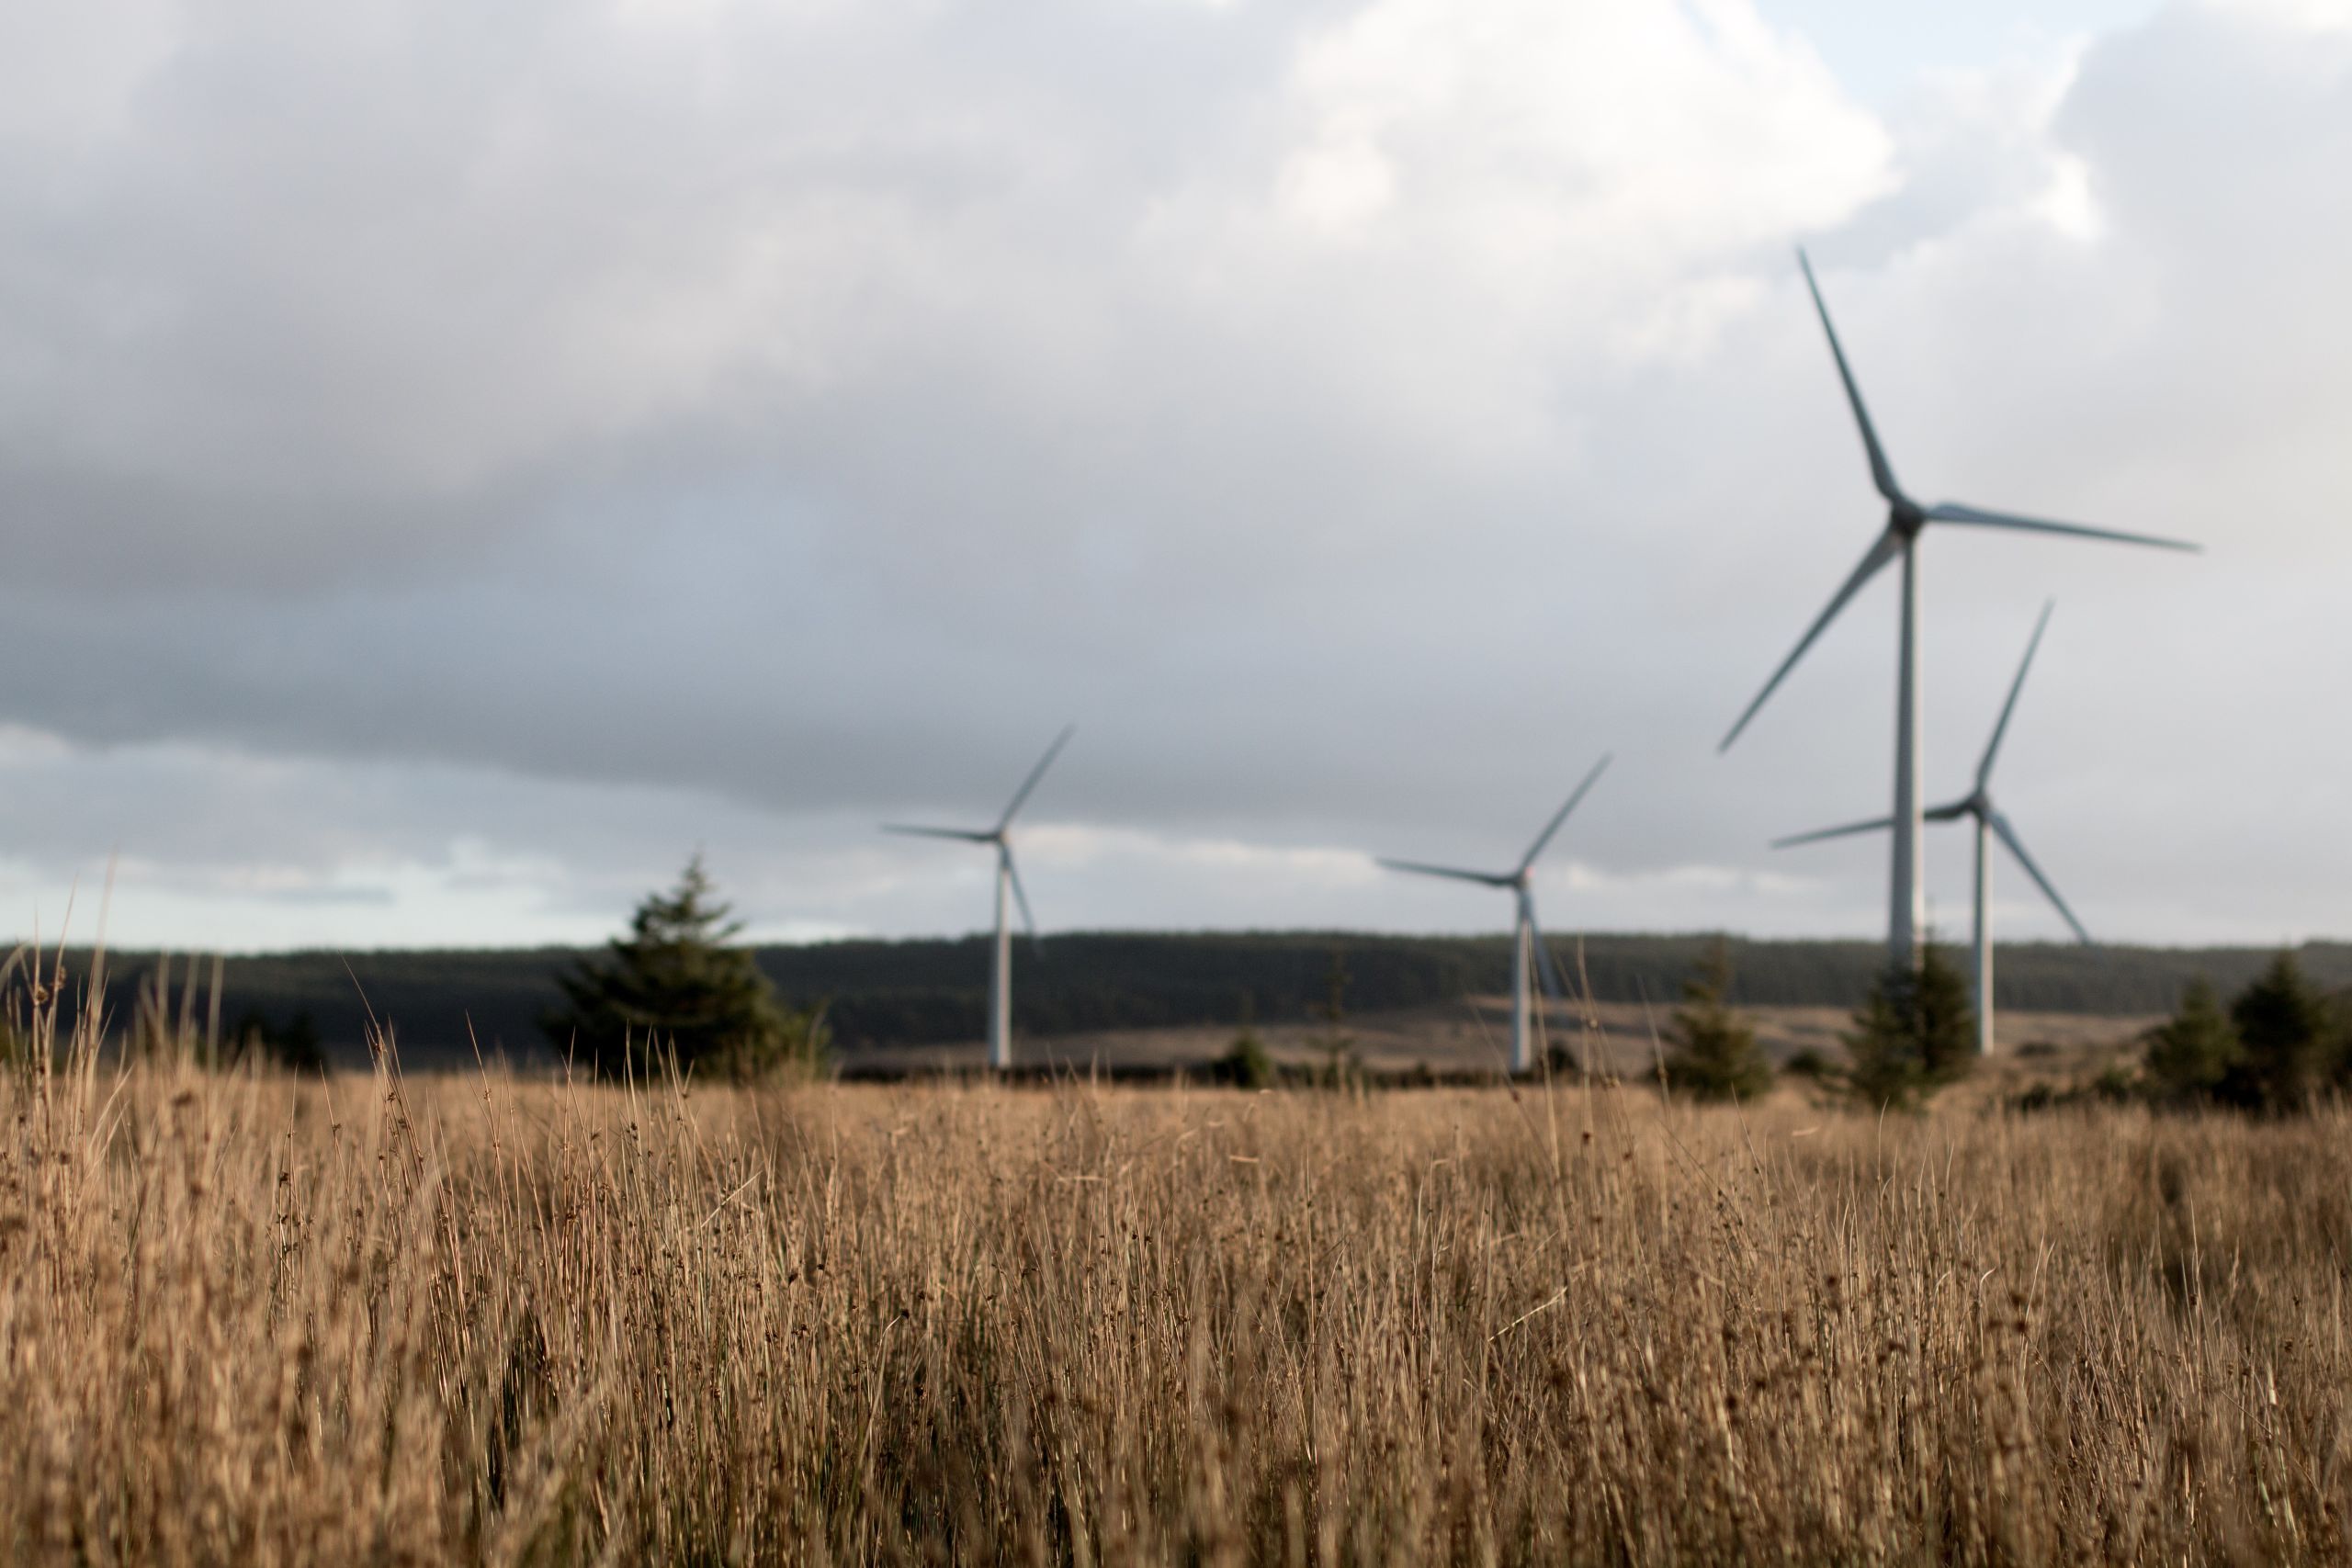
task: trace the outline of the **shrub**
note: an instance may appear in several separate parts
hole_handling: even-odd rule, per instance
[[[1726,1001],[1732,973],[1727,942],[1719,936],[1711,942],[1693,975],[1685,982],[1683,1004],[1675,1013],[1668,1035],[1674,1045],[1663,1066],[1668,1085],[1703,1100],[1738,1100],[1752,1098],[1770,1086],[1772,1067],[1757,1045],[1753,1025]]]
[[[1271,1086],[1275,1075],[1274,1064],[1262,1041],[1253,1029],[1245,1027],[1236,1037],[1227,1051],[1213,1064],[1212,1072],[1216,1081],[1240,1088],[1254,1089]]]
[[[2033,1083],[2009,1102],[2017,1111],[2029,1113],[2061,1109],[2077,1109],[2092,1106],[2114,1106],[2131,1103],[2139,1098],[2143,1089],[2133,1070],[2120,1063],[2111,1063],[2088,1080],[2063,1088],[2046,1079]]]
[[[2352,991],[2343,991],[2331,998],[2327,1009],[2328,1026],[2327,1040],[2324,1049],[2332,1082],[2338,1089],[2352,1089]]]
[[[243,1013],[230,1035],[228,1059],[233,1061],[254,1056],[287,1070],[309,1077],[327,1072],[329,1063],[314,1016],[307,1010],[296,1011],[281,1025],[258,1010],[248,1009]]]
[[[2089,1092],[2095,1100],[2111,1105],[2126,1104],[2137,1098],[2139,1088],[2138,1082],[2131,1068],[2120,1062],[2108,1064],[2089,1084]]]

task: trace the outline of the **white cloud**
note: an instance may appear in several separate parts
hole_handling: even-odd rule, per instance
[[[2323,34],[2352,32],[2352,0],[2201,0],[2201,6],[2225,17],[2247,17],[2272,28]]]
[[[1376,0],[1308,39],[1296,66],[1292,99],[1306,129],[1286,169],[1313,168],[1317,190],[1339,192],[1355,222],[1386,211],[1497,306],[1572,320],[1622,310],[1629,294],[1655,295],[1684,270],[1843,218],[1889,185],[1890,143],[1873,118],[1849,103],[1803,44],[1773,35],[1743,0],[1685,7],[1628,0],[1574,6],[1502,0],[1468,8],[1440,0]],[[1598,282],[1601,298],[1574,298]]]

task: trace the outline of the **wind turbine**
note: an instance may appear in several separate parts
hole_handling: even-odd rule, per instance
[[[908,835],[949,839],[994,847],[997,856],[994,938],[988,1029],[989,1064],[1000,1071],[1011,1067],[1011,935],[1008,921],[1008,892],[1018,904],[1023,924],[1034,943],[1037,939],[1034,919],[1015,866],[1008,831],[1014,818],[1075,730],[1066,726],[1025,779],[992,829],[977,830],[923,826],[885,824],[884,831]]]
[[[1798,257],[1862,439],[1874,486],[1889,506],[1884,527],[1860,563],[1724,738],[1717,750],[1726,750],[1820,634],[1867,582],[1890,563],[1899,560],[1902,570],[1889,937],[1890,956],[1905,963],[1914,955],[1924,916],[1919,840],[1924,818],[1918,773],[1919,720],[1917,637],[1918,599],[1917,542],[1928,524],[1939,523],[2069,536],[2196,552],[2200,547],[2186,542],[2014,515],[1950,502],[1923,507],[1899,487],[1867,412],[1804,254]]]
[[[1512,1029],[1510,1065],[1513,1076],[1526,1074],[1533,1068],[1530,972],[1532,953],[1538,958],[1543,987],[1555,1000],[1564,994],[1557,970],[1538,927],[1530,882],[1532,867],[1570,814],[1609,764],[1611,758],[1605,754],[1554,816],[1511,872],[1489,873],[1384,858],[1378,863],[1394,870],[1473,883],[1514,892],[1516,903],[1512,974]]]
[[[2045,604],[1994,730],[1979,763],[1971,793],[1962,799],[1924,812],[1927,821],[1946,822],[1970,818],[1974,825],[1973,944],[1975,1006],[1980,1055],[1994,1051],[1993,1004],[1993,954],[1990,924],[1990,837],[1998,837],[2085,945],[2092,945],[2092,938],[2027,852],[2011,824],[1994,803],[1990,787],[1992,772],[2009,722],[2053,606]],[[1893,818],[1879,818],[1777,840],[1776,849],[1894,827]]]

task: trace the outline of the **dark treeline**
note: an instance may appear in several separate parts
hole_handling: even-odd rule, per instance
[[[1016,949],[1016,1028],[1039,1035],[1133,1028],[1302,1021],[1326,1002],[1334,952],[1344,955],[1347,1009],[1359,1014],[1439,1005],[1507,987],[1508,939],[1333,933],[1078,933]],[[306,1014],[337,1062],[361,1062],[369,1015],[390,1025],[411,1066],[445,1066],[471,1061],[473,1051],[526,1065],[553,1059],[538,1021],[558,998],[554,976],[579,956],[573,949],[313,953],[230,958],[222,966],[220,1014],[224,1031],[249,1021],[281,1029]],[[859,941],[758,949],[759,964],[793,1006],[825,1004],[837,1048],[977,1039],[982,1033],[988,958],[983,937],[953,940]],[[2189,979],[2201,975],[2227,993],[2251,981],[2272,955],[2265,949],[2165,949],[2018,944],[2001,950],[1996,998],[2004,1009],[2117,1015],[2168,1012]],[[1875,942],[1733,940],[1731,999],[1741,1004],[1851,1007],[1867,991],[1883,957]],[[1672,1004],[1707,942],[1704,936],[1596,935],[1582,942],[1583,975],[1597,1000]],[[161,962],[154,954],[109,954],[107,1004],[116,1021],[130,1022],[141,987],[152,990]],[[2307,974],[2330,989],[2352,986],[2352,943],[2312,943],[2299,951]],[[179,959],[171,967],[175,1014],[194,979],[193,1016],[200,1028],[210,1010],[211,961]],[[87,954],[69,954],[70,995],[87,981]],[[1562,938],[1555,945],[1574,982],[1577,944]]]

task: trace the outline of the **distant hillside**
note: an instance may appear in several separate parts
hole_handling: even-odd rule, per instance
[[[1156,933],[1076,932],[1016,949],[1016,1028],[1035,1034],[1237,1022],[1247,1012],[1264,1022],[1297,1021],[1322,1001],[1334,951],[1345,955],[1348,1009],[1363,1013],[1430,1006],[1507,986],[1508,939],[1367,935],[1340,932]],[[251,1011],[277,1025],[308,1011],[339,1061],[361,1062],[369,1012],[393,1028],[411,1066],[469,1064],[475,1049],[526,1065],[553,1061],[536,1020],[557,998],[553,976],[578,955],[570,949],[311,953],[229,959],[222,967],[221,1017],[227,1025]],[[760,949],[760,964],[794,1004],[825,1001],[841,1048],[976,1039],[982,1033],[988,957],[984,938],[845,942]],[[2029,1010],[2120,1015],[2168,1010],[2187,979],[2201,973],[2226,989],[2244,983],[2270,954],[2267,949],[2165,949],[2023,944],[2003,948],[1996,979],[2001,1006]],[[1754,1005],[1850,1006],[1865,990],[1882,951],[1871,942],[1733,942],[1737,999]],[[1582,942],[1583,972],[1597,1000],[1672,1002],[1707,938],[1700,936],[1595,935]],[[116,1019],[127,1018],[137,987],[152,984],[161,961],[154,954],[108,954],[107,1008]],[[2314,978],[2332,987],[2352,987],[2352,943],[2312,943],[2301,954]],[[198,964],[197,1017],[206,1012],[211,964]],[[1576,945],[1564,937],[1555,946],[1573,976]],[[86,954],[69,959],[77,987],[89,972]],[[175,987],[188,977],[185,958],[172,967]]]

